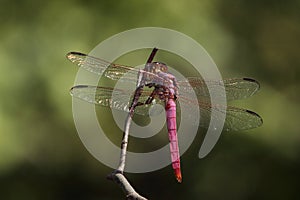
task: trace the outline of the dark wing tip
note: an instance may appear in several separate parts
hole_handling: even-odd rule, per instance
[[[67,53],[67,57],[69,55],[75,55],[86,56],[86,54],[79,52],[72,51],[72,52]]]
[[[261,123],[262,124],[263,124],[263,120],[261,116],[258,114],[250,110],[247,110],[245,111],[253,115],[254,115],[258,118],[260,119]]]
[[[242,79],[247,81],[254,82],[258,82],[256,80],[251,78],[245,77]]]
[[[70,89],[77,88],[86,88],[90,86],[86,85],[77,85],[75,86],[74,86]]]
[[[69,91],[72,96],[73,94],[74,89],[80,89],[90,87],[86,85],[77,85],[72,87],[71,87]]]
[[[66,57],[67,59],[72,61],[74,57],[75,58],[77,56],[84,56],[82,57],[88,56],[86,54],[78,52],[70,52],[66,54]]]
[[[254,79],[245,77],[242,79],[246,81],[252,82],[258,85],[258,90],[260,87],[260,83]]]

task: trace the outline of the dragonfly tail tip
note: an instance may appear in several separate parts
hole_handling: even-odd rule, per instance
[[[181,183],[182,182],[182,178],[181,171],[178,167],[177,169],[174,169],[175,176],[178,182]]]

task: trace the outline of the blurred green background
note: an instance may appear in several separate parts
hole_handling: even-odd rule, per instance
[[[239,133],[224,133],[212,152],[202,160],[196,158],[202,139],[197,137],[192,146],[182,158],[183,176],[183,183],[177,185],[170,166],[155,172],[143,174],[128,174],[129,179],[140,193],[151,199],[299,199],[300,155],[299,101],[300,47],[300,1],[294,0],[259,1],[233,0],[224,1],[218,0],[161,1],[155,0],[102,1],[96,0],[79,1],[64,0],[43,1],[31,0],[23,1],[1,0],[0,15],[0,95],[0,199],[83,199],[87,200],[102,199],[125,199],[117,185],[104,179],[111,169],[100,163],[89,154],[79,139],[72,118],[72,100],[68,91],[72,85],[78,68],[65,59],[65,54],[70,51],[88,52],[100,42],[117,33],[136,27],[155,26],[173,29],[184,33],[198,41],[208,52],[219,67],[223,77],[253,77],[261,83],[261,91],[253,97],[235,104],[255,111],[263,117],[264,125],[259,128]]]

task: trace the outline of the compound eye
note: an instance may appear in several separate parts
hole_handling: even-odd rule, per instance
[[[166,72],[168,68],[167,67],[166,65],[162,64],[161,65],[161,71]]]

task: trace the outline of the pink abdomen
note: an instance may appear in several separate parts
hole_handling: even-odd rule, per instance
[[[177,135],[176,118],[176,104],[174,100],[175,99],[168,99],[168,100],[166,103],[166,115],[168,132],[170,144],[170,149],[172,165],[177,181],[181,183],[182,179],[180,167],[180,157],[178,143]]]

